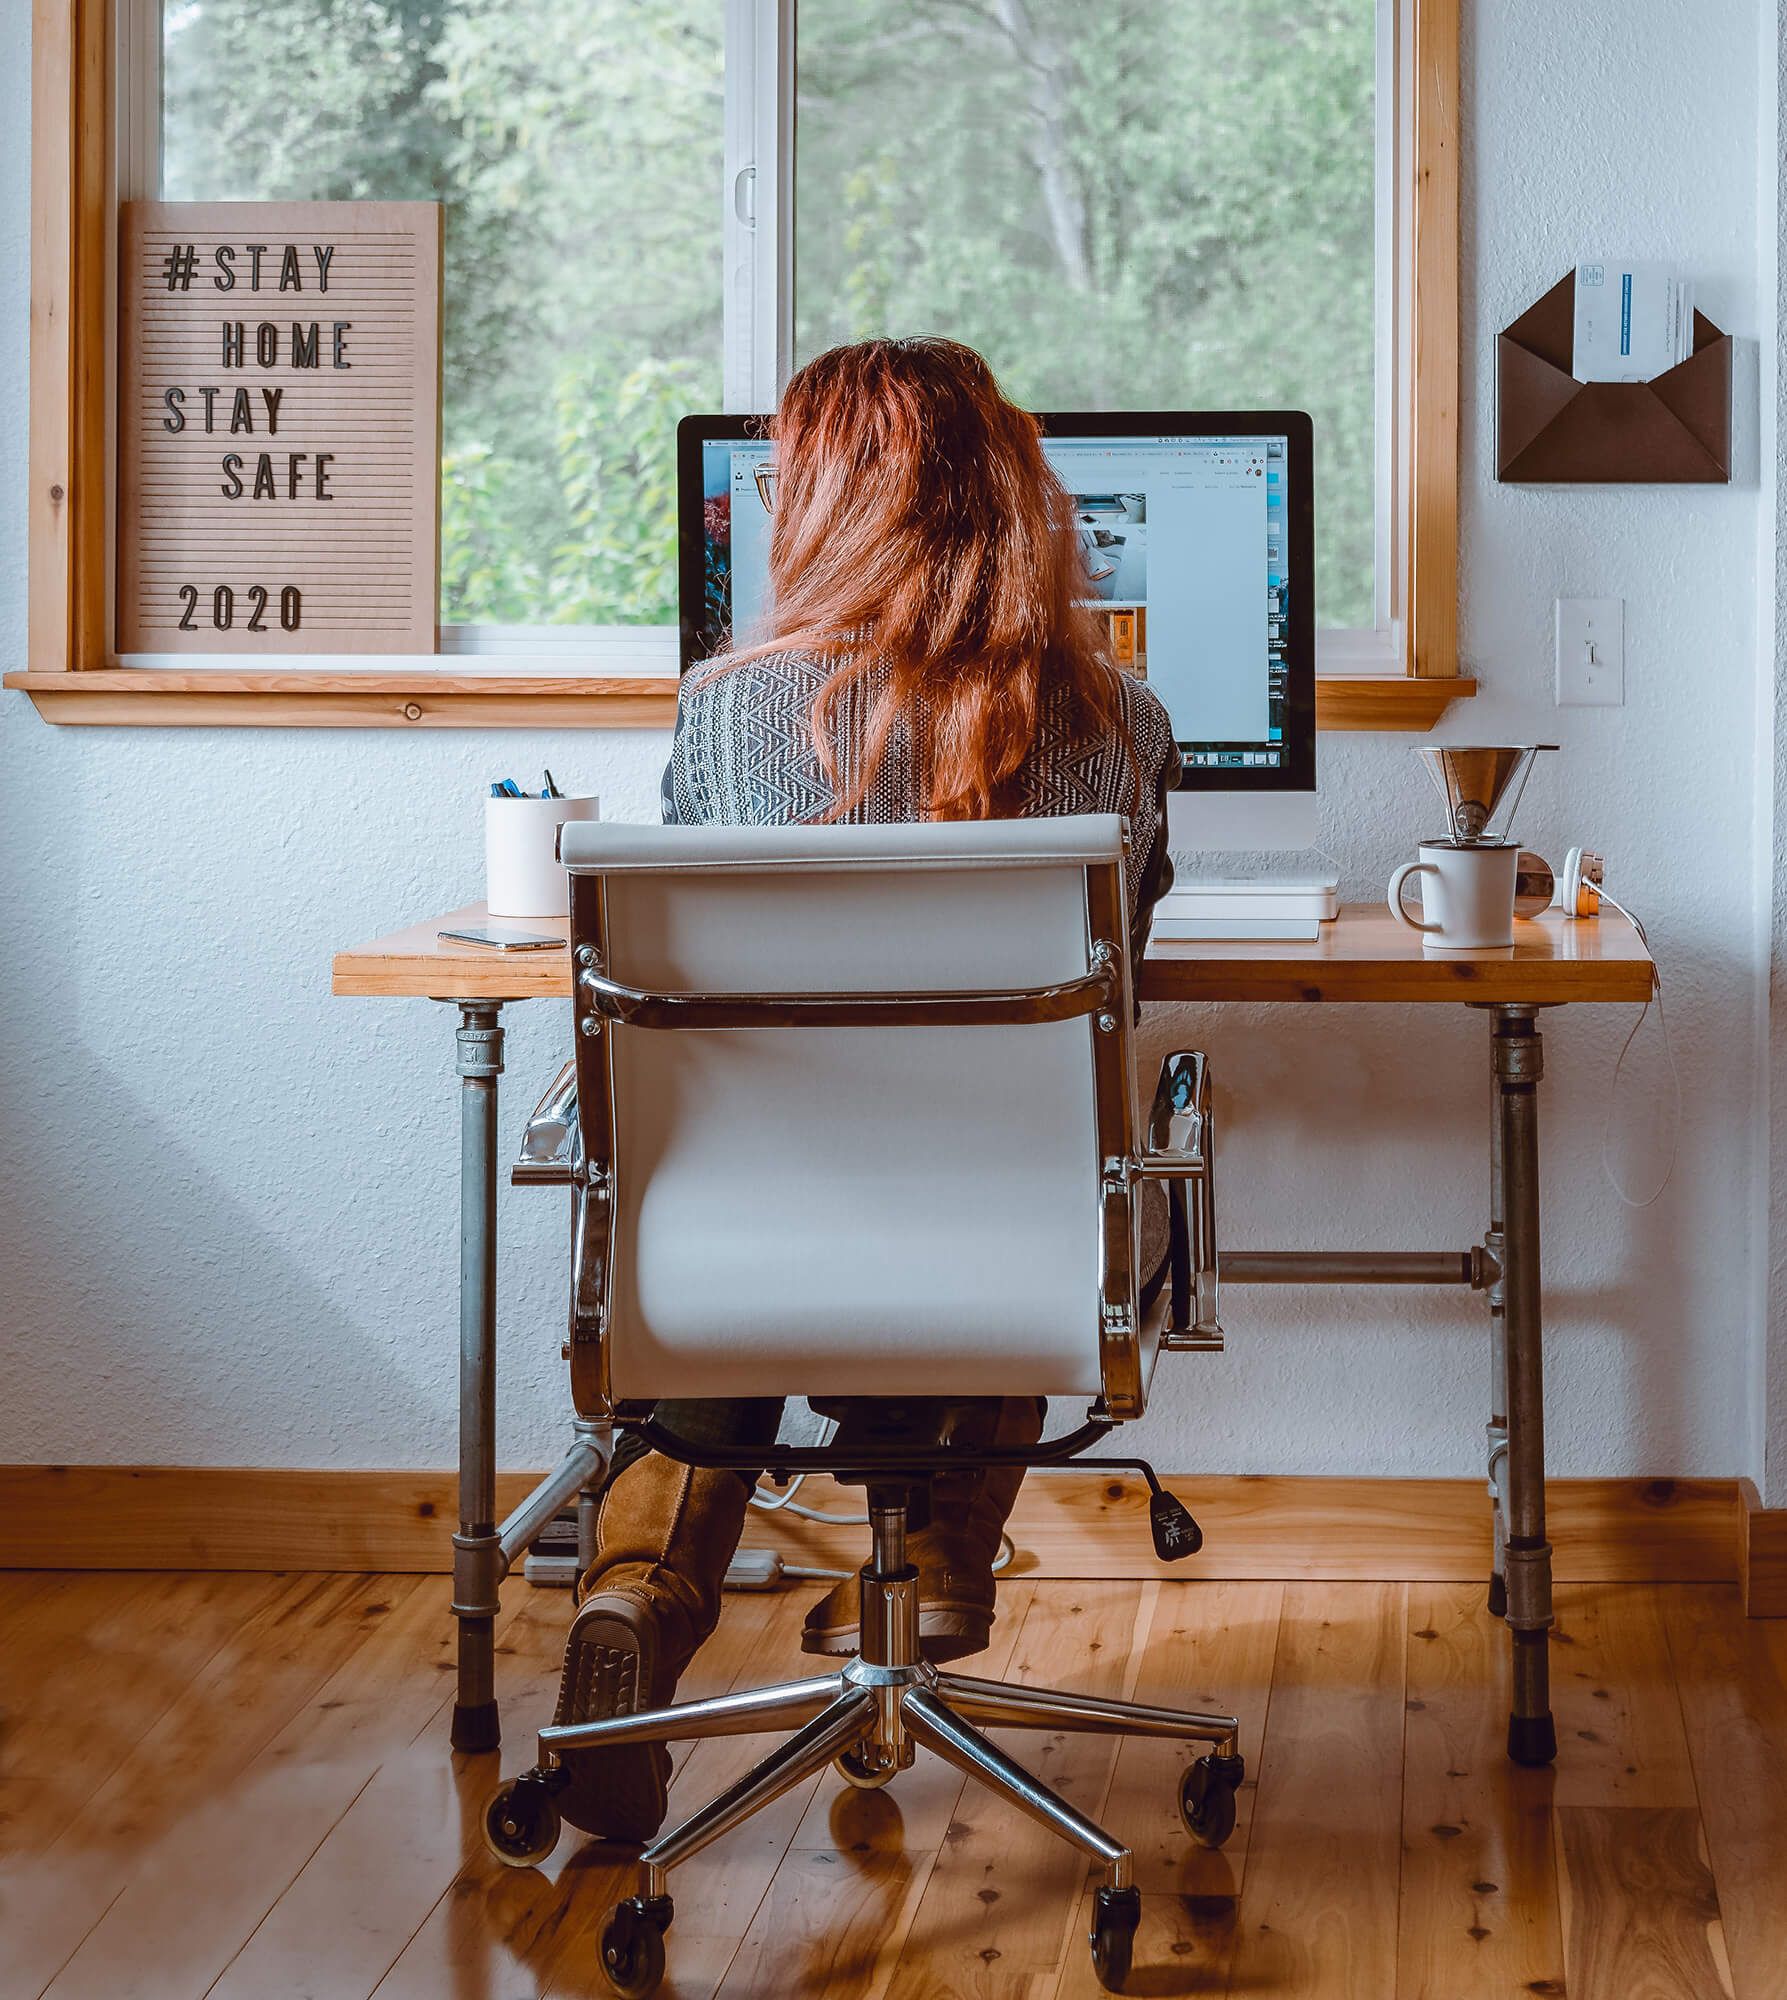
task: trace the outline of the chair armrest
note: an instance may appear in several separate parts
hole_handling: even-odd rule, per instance
[[[578,1180],[581,1162],[577,1110],[575,1061],[566,1061],[536,1105],[527,1122],[520,1154],[511,1171],[512,1184],[519,1186],[572,1185]]]
[[[1022,1025],[1060,1022],[1111,1009],[1122,995],[1114,945],[1102,941],[1093,947],[1093,969],[1076,978],[1032,987],[975,991],[739,994],[717,995],[657,993],[620,984],[590,965],[579,971],[577,985],[598,1016],[628,1027],[654,1029]]]

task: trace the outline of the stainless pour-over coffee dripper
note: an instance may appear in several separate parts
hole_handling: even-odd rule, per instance
[[[1555,743],[1518,746],[1418,746],[1416,750],[1448,809],[1447,839],[1457,846],[1494,846],[1508,843],[1511,824],[1538,751],[1557,749]],[[1498,829],[1494,823],[1499,812],[1502,816]]]

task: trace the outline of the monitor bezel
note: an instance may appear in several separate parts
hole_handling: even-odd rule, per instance
[[[1313,508],[1313,424],[1303,411],[1172,411],[1036,413],[1043,432],[1048,437],[1281,436],[1287,439],[1289,623],[1287,638],[1283,763],[1277,767],[1184,767],[1177,788],[1191,792],[1306,792],[1315,789],[1315,650]],[[710,442],[761,441],[771,435],[769,415],[689,415],[678,424],[679,671],[685,672],[717,651],[698,617],[704,594],[703,447]],[[1181,750],[1258,749],[1259,743],[1225,745],[1181,739]]]

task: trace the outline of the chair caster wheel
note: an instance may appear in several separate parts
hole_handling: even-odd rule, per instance
[[[899,1766],[892,1762],[884,1764],[866,1759],[856,1748],[842,1752],[834,1761],[835,1767],[851,1786],[864,1790],[875,1790],[887,1786],[897,1774]]]
[[[1134,1937],[1139,1926],[1141,1911],[1140,1891],[1135,1888],[1116,1890],[1101,1886],[1095,1893],[1093,1923],[1089,1938],[1095,1974],[1105,1991],[1123,1992],[1132,1966]]]
[[[641,2000],[655,1991],[663,1978],[666,1960],[664,1934],[673,1916],[671,1900],[667,1897],[632,1897],[617,1904],[609,1914],[600,1938],[600,1963],[608,1983],[621,2000]]]
[[[532,1770],[500,1786],[486,1805],[482,1829],[489,1852],[506,1865],[518,1868],[533,1867],[551,1854],[559,1839],[562,1823],[552,1784],[544,1774]]]
[[[1220,1848],[1232,1835],[1236,1822],[1236,1794],[1245,1774],[1244,1760],[1239,1756],[1226,1757],[1208,1754],[1195,1760],[1182,1775],[1179,1803],[1185,1827],[1199,1845],[1211,1849]]]

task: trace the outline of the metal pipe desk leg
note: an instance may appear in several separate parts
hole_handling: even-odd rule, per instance
[[[456,1069],[461,1082],[460,1368],[459,1528],[455,1535],[453,1612],[458,1621],[458,1683],[450,1738],[455,1751],[480,1752],[495,1749],[501,1740],[494,1682],[494,1628],[503,1564],[496,1520],[495,1409],[496,1385],[495,1316],[498,1077],[502,1074],[504,1032],[500,1024],[501,1001],[460,1002]]]
[[[1533,1008],[1505,1005],[1495,1008],[1492,1033],[1493,1065],[1497,1086],[1503,1228],[1503,1319],[1507,1379],[1506,1528],[1506,1615],[1511,1637],[1512,1699],[1508,1733],[1508,1756],[1522,1765],[1543,1765],[1556,1758],[1556,1736],[1549,1695],[1548,1648],[1552,1621],[1551,1558],[1545,1522],[1539,1159],[1537,1090],[1542,1073],[1542,1044]]]
[[[1493,1273],[1487,1289],[1490,1335],[1490,1413],[1486,1426],[1486,1476],[1492,1516],[1492,1558],[1487,1600],[1489,1615],[1505,1619],[1507,1608],[1505,1547],[1507,1531],[1506,1463],[1507,1459],[1507,1370],[1504,1313],[1505,1293],[1503,1277],[1504,1213],[1502,1185],[1501,1086],[1493,1064],[1490,1085],[1490,1223],[1483,1246]]]

